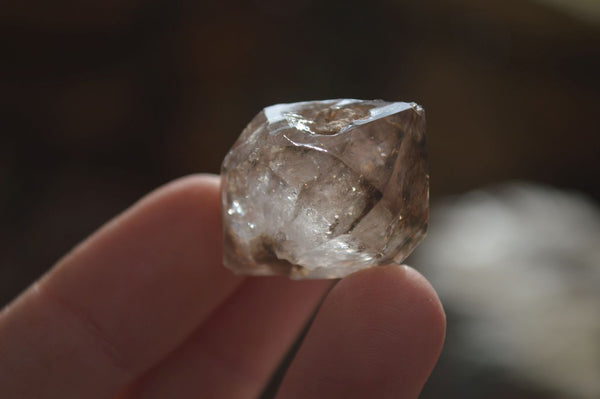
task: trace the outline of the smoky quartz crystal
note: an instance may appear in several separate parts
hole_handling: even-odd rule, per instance
[[[250,122],[225,158],[222,167],[222,191],[224,250],[224,264],[238,274],[255,275],[283,274],[295,278],[339,278],[364,268],[403,261],[426,234],[428,219],[428,175],[424,110],[414,103],[337,99],[274,105],[266,108]]]

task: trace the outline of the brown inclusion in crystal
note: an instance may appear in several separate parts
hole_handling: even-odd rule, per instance
[[[236,273],[254,275],[286,274],[294,278],[339,278],[362,268],[403,261],[425,235],[428,219],[428,182],[424,110],[416,104],[344,99],[273,105],[263,110],[251,121],[225,158],[222,167],[222,190],[224,242],[224,264]]]

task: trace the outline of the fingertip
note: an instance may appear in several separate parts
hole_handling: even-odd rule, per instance
[[[405,308],[412,309],[410,313],[419,313],[427,316],[428,321],[437,326],[436,330],[444,332],[446,319],[444,309],[434,288],[426,278],[412,267],[405,265],[388,265],[374,267],[362,270],[352,274],[341,280],[332,291],[332,296],[347,297],[351,300],[355,300],[365,303],[372,300],[378,305],[382,302],[400,304]]]
[[[362,270],[342,279],[335,289],[342,291],[333,295],[348,299],[353,309],[360,309],[362,303],[366,306],[364,312],[372,312],[372,308],[386,310],[385,318],[396,317],[399,324],[410,322],[410,328],[420,334],[419,341],[428,352],[428,357],[434,360],[431,364],[431,368],[435,363],[443,346],[446,329],[446,316],[441,302],[434,288],[426,278],[412,267],[405,265],[386,265]]]
[[[383,397],[416,398],[433,368],[442,348],[445,331],[445,315],[441,304],[433,288],[421,274],[407,266],[392,265],[371,268],[357,272],[341,280],[331,291],[324,302],[280,392],[280,398],[299,397]]]
[[[208,187],[212,188],[219,187],[221,179],[219,175],[210,174],[206,173],[197,173],[180,177],[168,183],[164,187],[182,188],[201,187]]]
[[[140,204],[145,205],[149,203],[154,203],[159,202],[161,206],[166,204],[172,204],[176,208],[183,208],[193,213],[204,210],[200,205],[213,207],[221,202],[215,200],[219,195],[220,181],[220,177],[216,175],[206,174],[193,174],[176,179],[160,187],[141,200]]]
[[[200,230],[204,231],[204,239],[210,242],[205,248],[213,250],[206,253],[218,254],[219,259],[221,255],[221,237],[218,233],[221,227],[220,204],[220,177],[216,175],[204,174],[195,174],[178,178],[158,188],[144,197],[120,216],[104,227],[101,231],[114,229],[124,224],[137,224],[142,229],[146,229],[145,225],[160,226],[166,231],[177,229],[183,227],[190,232],[181,235],[191,237],[200,237]],[[209,232],[215,232],[215,234],[205,234]]]
[[[405,270],[412,287],[416,290],[416,294],[422,296],[422,301],[424,308],[421,310],[431,317],[431,322],[434,323],[442,334],[441,338],[442,344],[445,335],[446,323],[446,315],[441,301],[435,289],[429,281],[425,277],[412,267],[404,265]]]

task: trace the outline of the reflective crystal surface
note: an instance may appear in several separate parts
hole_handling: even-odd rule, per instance
[[[344,99],[273,105],[264,109],[250,122],[225,158],[222,167],[222,190],[224,245],[224,264],[236,273],[255,275],[285,274],[295,278],[338,278],[367,267],[403,261],[425,235],[428,219],[428,181],[424,111],[418,104],[410,103]]]

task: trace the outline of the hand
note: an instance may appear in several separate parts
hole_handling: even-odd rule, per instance
[[[282,277],[242,278],[221,267],[219,178],[212,175],[182,178],[155,191],[84,241],[0,313],[0,398],[251,398],[259,395],[282,358],[332,283],[328,281],[292,281]],[[416,398],[438,358],[444,336],[445,316],[434,290],[420,274],[408,267],[390,266],[363,270],[340,281],[327,295],[278,392],[277,398]]]

